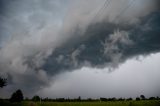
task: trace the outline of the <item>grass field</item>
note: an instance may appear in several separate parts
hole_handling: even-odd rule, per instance
[[[38,102],[29,102],[31,101],[26,102],[16,103],[2,102],[1,101],[0,106],[160,106],[160,101],[156,100],[151,100],[153,101],[149,100],[150,101],[144,100],[146,101],[114,101],[110,102],[112,101],[108,102],[40,102],[42,103]]]

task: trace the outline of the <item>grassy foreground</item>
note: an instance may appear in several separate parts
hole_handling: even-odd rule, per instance
[[[16,103],[4,102],[2,103],[1,101],[0,106],[160,106],[160,101],[156,100],[148,100],[150,101],[144,100],[146,101],[140,100],[142,101],[116,101],[100,102],[40,102],[42,103],[38,102],[32,102],[28,101],[26,102]]]

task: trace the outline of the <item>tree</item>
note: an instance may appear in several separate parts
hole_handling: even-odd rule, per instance
[[[7,85],[7,79],[3,78],[0,77],[0,88],[2,88]]]
[[[130,98],[126,99],[127,101],[131,101],[132,100],[131,96]]]
[[[144,100],[145,100],[145,96],[144,95],[140,95],[141,99]]]
[[[105,98],[101,97],[100,100],[101,101],[107,101],[107,98]]]
[[[136,97],[136,101],[139,101],[141,99],[138,97]]]
[[[32,101],[40,101],[40,97],[38,95],[34,95],[36,96],[33,96]]]
[[[81,96],[79,96],[77,100],[77,101],[81,101]]]
[[[149,100],[156,100],[156,98],[154,97],[150,97]]]
[[[10,99],[11,102],[19,102],[23,101],[23,94],[21,90],[19,88],[17,91],[13,93]]]

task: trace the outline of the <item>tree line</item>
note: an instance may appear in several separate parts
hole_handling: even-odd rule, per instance
[[[107,98],[101,97],[97,99],[89,98],[85,99],[81,99],[80,95],[78,98],[70,99],[72,98],[58,98],[54,99],[50,98],[46,97],[48,98],[41,98],[40,96],[36,95],[31,98],[32,99],[26,98],[24,100],[24,97],[22,91],[19,89],[17,90],[11,95],[10,99],[7,99],[11,102],[15,102],[28,101],[33,101],[38,102],[38,101],[42,102],[40,101],[55,102],[87,102],[102,101],[129,101],[134,100],[138,101],[143,100],[160,100],[160,99],[157,95],[157,97],[151,97],[147,98],[143,95],[140,95],[140,97],[136,97],[135,99],[131,98],[117,98],[115,97],[111,98]],[[0,88],[2,88],[7,85],[7,79],[0,77]],[[0,99],[0,101],[3,101],[3,99]]]
[[[11,102],[16,102],[27,101],[42,102],[40,101],[47,102],[95,102],[100,101],[98,102],[104,101],[102,102],[109,101],[129,101],[134,100],[138,101],[143,100],[160,100],[160,98],[158,97],[151,97],[147,98],[143,95],[139,95],[141,96],[134,99],[132,98],[117,98],[115,97],[111,98],[107,98],[101,97],[97,99],[90,98],[84,99],[83,100],[80,96],[78,97],[73,99],[69,98],[56,98],[54,99],[46,97],[48,98],[41,98],[40,96],[36,95],[29,99],[30,98],[24,98],[22,91],[19,89],[14,92],[13,93],[10,98],[11,99],[7,99]],[[2,102],[2,99],[1,100]]]

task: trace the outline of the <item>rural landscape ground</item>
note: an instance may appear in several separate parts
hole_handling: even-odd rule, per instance
[[[98,101],[94,102],[34,102],[30,101],[18,103],[2,102],[1,101],[0,106],[160,106],[160,101],[156,100],[145,100],[137,101],[131,100],[133,101],[114,101],[102,102]]]

